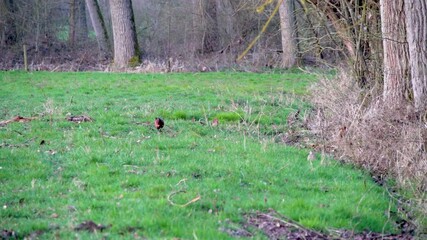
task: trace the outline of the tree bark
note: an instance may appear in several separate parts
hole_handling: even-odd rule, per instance
[[[131,0],[110,0],[111,19],[112,23],[114,44],[114,66],[120,69],[131,66],[134,66],[140,62],[139,50],[136,33],[133,10]]]
[[[222,48],[226,47],[230,45],[235,34],[234,24],[235,20],[233,16],[234,12],[231,4],[229,0],[216,0],[216,8],[217,12],[216,17],[216,23],[218,26],[219,39],[218,39],[220,47]]]
[[[69,33],[68,40],[70,48],[75,46],[76,32],[76,0],[70,0],[69,21]]]
[[[86,17],[85,9],[84,0],[70,0],[69,26],[69,44],[71,47],[75,47],[77,45],[83,45],[87,39],[88,33]]]
[[[111,57],[111,48],[109,39],[103,15],[100,8],[99,4],[97,0],[86,0],[87,9],[88,9],[91,20],[95,33],[100,53],[102,59],[107,59]]]
[[[193,59],[198,53],[202,51],[203,47],[203,31],[204,27],[203,12],[203,5],[202,0],[192,0],[192,9],[193,9],[191,25],[192,25],[191,36],[191,41],[189,45],[190,53],[190,58]]]
[[[383,66],[384,83],[383,96],[385,103],[391,106],[401,104],[405,99],[405,91],[410,88],[408,85],[410,77],[409,75],[408,54],[408,47],[406,41],[406,32],[404,7],[403,0],[381,0],[380,3],[381,21],[382,25],[381,27],[383,40],[383,51],[384,55]]]
[[[280,22],[281,31],[282,49],[283,50],[282,57],[282,68],[290,68],[296,66],[297,52],[297,47],[295,35],[295,27],[293,5],[293,0],[283,0],[279,8]]]
[[[219,33],[219,27],[216,20],[218,14],[217,9],[217,5],[215,1],[209,1],[204,1],[205,13],[204,17],[205,23],[205,30],[203,46],[203,54],[218,51],[220,47],[219,38],[220,34]]]
[[[84,44],[87,41],[88,37],[88,29],[87,24],[86,13],[85,0],[77,0],[76,7],[77,8],[76,15],[77,16],[76,21],[76,37],[78,41]]]
[[[407,37],[409,48],[409,62],[411,69],[411,76],[415,108],[419,111],[423,111],[427,110],[427,5],[425,1],[413,0],[405,0],[406,21]]]

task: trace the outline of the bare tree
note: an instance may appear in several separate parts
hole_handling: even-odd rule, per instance
[[[100,8],[99,4],[97,0],[86,0],[86,3],[87,7],[95,33],[99,49],[100,55],[101,53],[101,58],[110,58],[111,54],[111,48],[109,39],[103,15]]]
[[[365,89],[371,88],[379,78],[380,72],[380,67],[376,65],[371,60],[378,61],[378,52],[375,56],[373,51],[379,46],[372,40],[372,36],[377,36],[381,33],[377,28],[378,25],[376,21],[379,17],[379,8],[377,0],[363,0],[359,1],[337,0],[310,0],[311,6],[314,6],[317,10],[316,12],[320,13],[326,17],[327,23],[325,30],[330,37],[335,49],[339,50],[341,55],[344,55],[347,60],[355,78],[359,86]],[[333,29],[329,28],[328,25],[332,26]]]
[[[217,23],[218,7],[215,1],[204,1],[204,14],[205,28],[203,47],[203,53],[211,53],[215,51],[218,51],[220,47],[220,43],[219,40],[220,38],[218,22]]]
[[[386,103],[394,105],[399,104],[405,99],[405,91],[409,87],[405,85],[410,81],[408,59],[408,49],[406,41],[406,35],[405,16],[403,0],[395,0],[391,1],[387,0],[381,0],[380,2],[383,44],[384,58],[383,66],[384,76],[384,85],[383,96]]]
[[[70,0],[70,7],[69,24],[68,41],[68,45],[69,43],[70,47],[74,47],[74,46],[76,42],[76,13],[77,11],[76,0]]]
[[[405,4],[406,18],[407,39],[409,47],[409,64],[411,68],[411,76],[413,91],[415,107],[418,111],[425,111],[427,108],[427,28],[426,30],[427,22],[427,7],[424,1],[410,0],[405,0],[404,3]]]
[[[196,54],[202,50],[203,46],[203,7],[202,0],[192,0],[192,10],[191,27],[192,25],[191,34],[191,45],[190,43],[191,56],[189,57],[193,58]]]
[[[76,32],[76,36],[78,41],[80,41],[84,43],[87,41],[88,37],[88,30],[86,14],[86,9],[85,0],[76,0],[77,2],[77,9],[76,14],[77,12],[76,25],[77,27]]]
[[[118,68],[122,68],[137,64],[140,62],[139,50],[135,27],[134,17],[131,0],[110,0],[111,19],[112,23],[114,44],[114,65]]]
[[[296,64],[297,56],[297,45],[295,35],[294,35],[296,31],[295,26],[294,10],[293,5],[294,5],[293,0],[277,0],[282,2],[279,8],[280,22],[282,45],[283,54],[282,52],[282,67],[287,68],[291,68]]]

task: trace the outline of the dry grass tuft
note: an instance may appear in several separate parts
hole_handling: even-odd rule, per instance
[[[322,141],[322,145],[333,152],[341,160],[354,163],[367,169],[371,172],[381,185],[386,178],[395,179],[398,187],[415,195],[417,199],[412,202],[417,202],[416,207],[421,210],[422,222],[426,221],[425,217],[427,213],[427,173],[427,124],[425,120],[420,119],[409,104],[396,106],[384,103],[378,94],[364,92],[344,73],[333,79],[321,79],[312,89],[313,102],[317,110],[317,114],[309,126]]]

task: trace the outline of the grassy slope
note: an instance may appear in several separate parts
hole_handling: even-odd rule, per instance
[[[16,116],[40,116],[38,120],[27,123],[14,123],[0,128],[0,197],[0,229],[14,229],[21,237],[37,230],[45,231],[44,236],[80,237],[133,237],[134,233],[150,238],[178,238],[221,239],[230,237],[217,229],[224,226],[227,219],[237,223],[242,220],[242,213],[272,208],[306,226],[318,229],[339,228],[379,231],[394,231],[385,214],[389,207],[389,200],[383,190],[374,184],[366,174],[331,161],[324,167],[315,162],[313,171],[306,160],[307,151],[273,143],[271,135],[278,131],[286,131],[286,115],[305,104],[292,97],[305,92],[305,87],[313,80],[312,76],[297,73],[279,74],[216,73],[194,74],[42,73],[0,72],[0,120]],[[102,233],[76,232],[72,229],[86,219],[112,226]],[[94,122],[77,124],[65,121],[67,112],[75,115],[86,114],[94,118]],[[167,200],[168,195],[179,190],[187,191],[173,196],[173,202],[183,204],[200,195],[202,199],[185,207],[173,206]],[[151,124],[155,116],[162,116],[166,122],[166,129],[160,135]],[[220,118],[219,127],[199,124],[198,120]],[[39,145],[43,139],[47,144]]]

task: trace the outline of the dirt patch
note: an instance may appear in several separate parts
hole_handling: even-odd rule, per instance
[[[245,217],[247,225],[254,227],[262,232],[267,235],[269,239],[311,239],[315,240],[320,239],[329,239],[328,236],[316,231],[305,228],[297,223],[283,216],[272,210],[267,213],[262,213],[258,212],[253,214],[247,214]]]
[[[253,233],[254,229],[258,230],[264,234],[270,239],[282,239],[295,240],[299,239],[314,240],[350,239],[359,240],[375,240],[380,239],[385,240],[398,239],[409,240],[414,239],[413,235],[409,233],[395,234],[386,234],[371,232],[354,233],[353,231],[345,230],[336,230],[325,233],[306,228],[294,221],[284,216],[273,210],[266,213],[260,212],[250,213],[244,215],[245,221],[240,226],[242,227],[224,227],[219,230],[227,233],[233,237],[250,237],[254,235]]]
[[[97,224],[94,222],[90,220],[89,221],[85,221],[74,228],[74,230],[79,231],[87,231],[91,232],[102,231],[110,227],[110,226],[103,225],[101,224]]]
[[[13,230],[3,229],[5,230],[1,230],[0,237],[0,239],[17,239],[17,236],[14,230]]]
[[[44,234],[44,231],[40,230],[36,230],[38,231],[35,231],[31,233],[26,237],[25,238],[25,239],[29,239],[31,240],[35,239],[39,239],[40,236]]]

